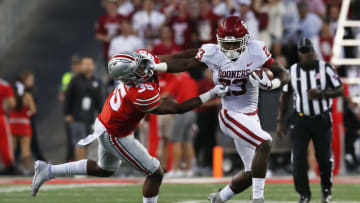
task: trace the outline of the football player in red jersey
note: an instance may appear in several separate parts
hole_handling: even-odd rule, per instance
[[[35,173],[32,182],[32,192],[34,197],[43,183],[58,176],[89,175],[104,177],[111,176],[119,166],[121,159],[127,161],[136,168],[143,172],[147,176],[143,186],[143,203],[156,203],[158,198],[158,194],[162,179],[163,173],[158,160],[150,155],[141,143],[135,139],[133,133],[142,118],[148,113],[163,114],[175,114],[187,112],[201,105],[216,96],[224,96],[227,92],[227,87],[220,85],[197,97],[192,98],[180,103],[170,99],[161,99],[157,77],[154,67],[155,63],[160,61],[157,57],[142,49],[138,53],[126,52],[120,53],[112,57],[108,64],[109,76],[121,82],[108,97],[105,103],[102,111],[98,116],[95,122],[94,132],[86,138],[79,141],[78,145],[86,145],[97,139],[99,144],[98,153],[98,162],[86,159],[74,162],[57,165],[53,165],[42,161],[36,161],[35,166]]]
[[[253,203],[260,203],[264,202],[264,189],[268,158],[270,151],[270,143],[272,139],[269,133],[262,129],[257,113],[259,89],[270,90],[278,88],[289,81],[289,76],[285,68],[279,63],[273,60],[263,41],[251,40],[245,22],[236,16],[229,16],[223,20],[219,27],[217,34],[218,44],[209,43],[203,44],[199,50],[188,50],[174,55],[166,56],[161,60],[165,63],[156,64],[156,70],[164,72],[181,72],[193,68],[208,67],[213,73],[213,80],[215,84],[226,84],[229,88],[229,93],[222,98],[222,108],[219,113],[219,124],[223,133],[229,136],[233,139],[236,149],[244,164],[244,171],[236,175],[228,185],[219,192],[210,194],[209,199],[211,203],[223,203],[229,200],[237,194],[243,191],[252,185],[253,193]],[[254,70],[260,69],[262,67],[267,67],[275,74],[273,79],[269,78],[265,71],[261,71],[262,75],[258,76]]]

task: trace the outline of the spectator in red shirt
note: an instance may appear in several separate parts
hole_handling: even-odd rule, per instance
[[[196,38],[195,30],[195,26],[194,21],[190,18],[191,14],[189,12],[189,7],[188,2],[189,1],[186,0],[178,2],[177,6],[177,10],[176,14],[169,18],[168,24],[171,28],[174,34],[173,35],[173,40],[176,45],[180,46],[183,50],[187,49],[192,48],[194,47],[193,42],[195,37]]]
[[[211,3],[207,0],[199,0],[199,7],[198,5],[199,11],[199,16],[196,20],[197,23],[196,27],[198,35],[198,40],[201,44],[208,43],[216,43],[217,41],[216,37],[216,33],[219,21],[221,17],[216,15],[212,10]]]
[[[191,111],[184,114],[178,114],[174,115],[174,124],[171,137],[171,141],[173,142],[173,161],[172,170],[168,173],[167,173],[166,177],[183,177],[181,176],[189,177],[193,176],[192,163],[194,156],[194,151],[192,142],[195,124],[196,122],[196,116],[195,112]],[[177,102],[182,102],[194,96],[198,95],[198,90],[197,85],[194,79],[186,72],[181,73],[176,75],[178,76],[169,84],[167,91],[174,96]],[[181,165],[182,158],[185,164],[185,165],[182,171],[180,163]]]
[[[103,42],[103,51],[104,59],[107,63],[108,57],[108,51],[111,40],[115,37],[120,34],[120,24],[123,19],[124,19],[123,16],[119,15],[117,11],[119,5],[117,0],[103,0],[103,4],[106,10],[106,14],[100,17],[99,18],[97,22],[95,27],[96,31],[96,39],[102,42]]]
[[[2,163],[4,167],[4,168],[0,173],[0,175],[9,175],[14,174],[15,170],[15,166],[13,164],[13,156],[12,151],[10,145],[10,130],[8,122],[6,116],[6,114],[15,108],[16,103],[11,85],[4,80],[0,78],[0,151]]]
[[[182,50],[181,49],[181,48],[174,43],[173,43],[171,30],[170,27],[166,26],[163,26],[160,31],[160,39],[161,37],[160,43],[156,44],[153,48],[153,50],[152,52],[156,55],[174,54]]]

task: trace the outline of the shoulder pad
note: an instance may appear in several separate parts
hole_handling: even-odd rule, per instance
[[[263,48],[265,45],[266,44],[262,41],[252,40],[248,42],[248,47],[250,55],[259,55],[263,53]]]
[[[204,55],[209,56],[211,56],[215,54],[217,49],[218,49],[217,44],[213,44],[209,43],[210,44],[203,44],[200,49],[203,49],[205,51]]]

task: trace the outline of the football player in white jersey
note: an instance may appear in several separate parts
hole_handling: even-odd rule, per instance
[[[278,88],[289,81],[289,76],[284,67],[274,60],[262,41],[249,40],[249,35],[246,24],[238,16],[231,16],[224,19],[220,25],[217,34],[218,44],[203,44],[199,50],[189,50],[173,55],[161,56],[162,63],[156,65],[157,71],[170,72],[180,72],[191,68],[206,67],[210,69],[213,73],[213,80],[215,84],[222,84],[230,87],[228,95],[222,98],[222,109],[219,114],[219,121],[222,132],[233,139],[238,153],[243,161],[245,170],[236,175],[228,185],[220,191],[209,195],[210,202],[215,203],[221,203],[227,201],[253,184],[253,202],[264,202],[264,197],[263,195],[268,158],[270,151],[270,143],[272,139],[270,135],[262,129],[257,114],[259,87],[266,90],[270,90]],[[262,67],[267,67],[273,72],[274,77],[271,81],[265,72],[261,72],[260,77],[253,71]]]

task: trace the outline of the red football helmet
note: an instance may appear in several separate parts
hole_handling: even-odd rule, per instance
[[[244,21],[242,21],[240,17],[236,16],[229,16],[223,20],[219,26],[217,33],[217,37],[218,43],[221,48],[221,50],[224,54],[224,55],[230,59],[237,59],[240,55],[242,53],[247,49],[248,40],[250,36],[249,35],[247,28],[247,26]]]

